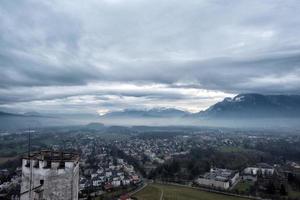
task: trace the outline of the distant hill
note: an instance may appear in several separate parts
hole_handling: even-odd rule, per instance
[[[92,121],[97,121],[97,117],[84,116],[78,115],[74,115],[52,114],[43,114],[35,112],[30,112],[22,114],[19,114],[11,113],[0,111],[0,130],[9,130],[29,128],[44,127],[74,125],[80,125],[85,124]],[[86,128],[93,129],[100,129],[100,124],[91,124]]]
[[[206,110],[196,114],[197,117],[206,118],[296,118],[300,117],[300,95],[273,95],[251,94],[240,94],[232,98],[226,98],[222,101],[217,103]]]
[[[23,114],[24,116],[35,117],[47,117],[37,112],[27,112]]]
[[[11,113],[0,111],[0,117],[10,117],[17,116],[21,116],[23,115],[12,113]]]
[[[123,111],[110,112],[100,117],[103,118],[135,118],[139,117],[146,118],[164,118],[168,117],[171,118],[176,117],[174,118],[181,117],[188,115],[190,114],[187,112],[176,109],[168,108],[153,108],[155,109],[144,110],[126,109]]]
[[[90,123],[86,125],[85,126],[84,128],[91,130],[103,130],[105,127],[103,123],[98,123],[92,122],[94,123]]]

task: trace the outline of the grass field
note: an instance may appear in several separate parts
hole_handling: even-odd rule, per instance
[[[300,191],[297,191],[293,190],[291,186],[289,186],[288,191],[288,196],[291,198],[300,198]]]
[[[137,198],[139,199],[137,200],[245,200],[245,198],[241,198],[229,196],[218,194],[202,191],[195,189],[184,187],[167,185],[159,184],[150,184],[145,188],[134,195],[133,196]]]
[[[253,182],[245,180],[241,180],[235,187],[234,189],[238,190],[240,192],[245,192],[245,193],[250,191],[250,188],[253,184]]]

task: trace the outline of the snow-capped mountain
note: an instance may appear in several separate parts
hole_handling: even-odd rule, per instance
[[[198,116],[210,118],[272,118],[289,118],[300,117],[300,95],[273,95],[251,94],[240,94],[232,98],[226,98],[222,101],[212,106],[206,110],[202,112],[198,113]]]

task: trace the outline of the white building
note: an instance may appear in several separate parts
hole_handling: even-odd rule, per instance
[[[113,179],[112,184],[114,187],[119,187],[121,185],[121,181],[119,180],[114,180]]]
[[[119,158],[117,160],[118,165],[119,164],[124,164],[124,160]]]
[[[128,173],[134,173],[134,167],[131,165],[125,165],[124,167],[124,171]]]
[[[230,187],[231,186],[237,182],[239,177],[239,173],[235,171],[231,170],[225,169],[212,168],[210,171],[197,179],[196,182],[197,183],[200,185],[211,187],[226,189],[229,189]]]
[[[250,167],[245,168],[243,172],[244,172],[245,175],[248,175],[257,176],[258,173],[261,173],[263,175],[273,175],[274,173],[274,168],[271,166],[265,163],[258,163],[256,166]]]
[[[92,183],[94,187],[98,187],[102,185],[103,182],[104,184],[104,180],[100,179],[95,178],[97,179],[92,180]]]
[[[25,157],[22,160],[22,177],[20,199],[23,200],[67,200],[78,200],[79,180],[79,156],[76,154],[59,152],[47,151],[40,151],[42,152],[35,153]]]
[[[105,173],[106,178],[107,177],[111,177],[112,175],[112,171],[108,171],[106,172]]]

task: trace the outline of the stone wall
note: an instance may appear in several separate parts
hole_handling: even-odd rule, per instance
[[[50,200],[78,200],[79,166],[78,162],[69,161],[71,162],[64,161],[64,166],[60,166],[60,162],[51,162],[51,166],[47,166],[46,161],[30,160],[30,166],[28,166],[29,160],[23,158],[22,165],[22,172],[21,195],[21,200],[30,200],[29,196],[30,194],[29,190],[30,182],[30,175],[31,177],[31,189],[32,187],[31,195],[31,199],[37,198],[39,193],[43,195],[43,199]],[[39,166],[37,167],[33,166],[39,161]]]

